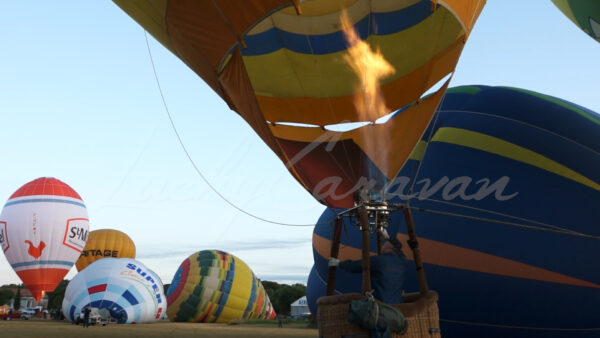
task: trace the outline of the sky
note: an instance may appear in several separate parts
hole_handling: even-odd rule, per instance
[[[312,263],[312,226],[286,226],[264,222],[240,212],[221,199],[202,179],[184,152],[171,125],[155,79],[143,29],[110,1],[29,1],[5,1],[0,1],[0,124],[3,143],[1,148],[0,200],[5,200],[23,184],[42,176],[56,177],[74,188],[82,197],[88,209],[91,230],[106,228],[118,229],[128,234],[136,244],[138,259],[158,274],[164,283],[170,283],[180,263],[198,250],[217,249],[231,253],[245,261],[260,279],[287,283],[306,283]],[[277,222],[307,225],[314,224],[325,208],[295,181],[279,160],[242,119],[235,113],[193,72],[148,34],[149,47],[166,104],[182,141],[195,165],[215,189],[232,203],[252,214]],[[475,84],[518,87],[562,98],[600,113],[598,86],[600,44],[581,31],[548,0],[488,0],[459,60],[451,86]],[[4,257],[0,257],[0,284],[17,283],[19,279]],[[76,272],[74,266],[66,278],[72,278]]]

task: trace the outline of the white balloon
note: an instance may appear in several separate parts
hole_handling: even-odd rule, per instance
[[[166,311],[167,305],[162,282],[158,276],[139,261],[128,258],[105,258],[94,262],[76,275],[69,284],[66,290],[62,305],[63,313],[67,319],[74,322],[85,307],[102,308],[107,309],[113,318],[120,323],[149,323],[159,320]]]
[[[51,292],[67,273],[78,258],[86,243],[89,229],[89,222],[86,208],[80,196],[68,185],[54,178],[44,177],[25,184],[8,199],[0,215],[0,244],[8,261],[24,283],[39,301],[44,292]]]

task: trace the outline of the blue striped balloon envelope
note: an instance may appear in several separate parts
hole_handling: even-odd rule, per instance
[[[128,258],[104,258],[94,262],[81,271],[72,279],[67,287],[63,301],[62,310],[67,320],[78,322],[79,315],[87,307],[107,310],[111,317],[120,324],[149,323],[159,320],[166,313],[167,303],[164,293],[162,281],[156,274],[139,261]]]
[[[517,88],[478,86],[467,86],[450,89],[415,151],[389,188],[387,198],[396,202],[410,201],[429,286],[440,293],[439,305],[442,336],[449,337],[598,337],[600,333],[598,306],[600,302],[600,133],[600,116],[585,108],[557,98]],[[327,224],[334,216],[333,209],[326,209],[314,231],[313,242],[315,264],[308,281],[308,299],[314,313],[316,299],[324,293],[332,227]],[[344,259],[359,259],[361,234],[350,219],[346,219],[341,238],[340,256]],[[338,292],[360,292],[361,276],[338,271],[336,288]],[[403,215],[392,214],[389,232],[404,242],[407,238]],[[404,289],[410,293],[418,290],[416,273],[408,273]],[[412,260],[410,249],[405,245],[404,252]]]

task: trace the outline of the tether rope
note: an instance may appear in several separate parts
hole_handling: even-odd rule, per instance
[[[515,216],[500,212],[486,209],[469,206],[458,203],[456,203],[429,198],[426,198],[422,200],[433,202],[450,205],[453,206],[473,210],[484,213],[487,213],[507,218],[511,218],[517,220],[531,223],[535,224],[549,228],[566,232],[570,232],[574,234],[582,234],[578,232],[571,230],[567,228],[538,221],[522,217]]]
[[[329,222],[324,223],[300,224],[284,223],[270,220],[251,213],[239,207],[229,200],[216,189],[202,173],[189,153],[176,127],[169,110],[162,90],[156,70],[148,40],[147,33],[144,29],[144,34],[147,48],[153,71],[156,82],[165,111],[169,119],[172,128],[183,151],[196,172],[212,191],[228,204],[240,212],[258,220],[268,223],[278,225],[299,227],[314,226],[321,224],[329,224]]]
[[[550,232],[579,237],[600,240],[600,236],[586,234],[569,231],[547,228],[531,225],[527,225],[518,223],[492,219],[481,217],[464,215],[456,213],[423,208],[410,206],[409,208],[416,211],[426,212],[448,216],[458,217],[468,219],[512,226],[522,228],[533,230],[543,231]]]

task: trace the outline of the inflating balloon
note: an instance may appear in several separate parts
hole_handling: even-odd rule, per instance
[[[130,258],[135,259],[136,255],[136,248],[134,243],[128,235],[118,230],[110,229],[98,229],[90,232],[86,245],[79,258],[75,264],[78,271],[81,271],[94,261],[107,257],[118,258]]]
[[[552,0],[553,3],[577,26],[591,37],[600,43],[600,1],[562,0]]]
[[[237,319],[275,319],[275,313],[265,289],[247,265],[240,259],[230,254],[215,250],[205,250],[196,253],[187,258],[179,267],[167,293],[168,305],[168,316],[172,321],[187,322],[225,323]]]
[[[167,303],[164,295],[162,282],[156,274],[139,261],[127,258],[105,258],[92,263],[88,267],[81,271],[72,279],[67,287],[63,301],[62,310],[68,320],[75,322],[82,310],[88,307],[108,310],[111,317],[121,324],[130,323],[149,323],[159,320],[166,311]]]
[[[401,0],[316,0],[176,1],[114,0],[121,8],[200,76],[231,108],[241,115],[285,164],[295,178],[321,202],[333,207],[352,207],[354,187],[366,184],[364,180],[374,180],[379,188],[386,180],[394,178],[419,140],[441,99],[469,34],[486,0],[405,1]],[[355,71],[345,60],[355,46],[362,45],[358,40],[362,40],[393,69],[372,84],[380,89],[378,97],[385,101],[385,108],[372,111],[366,117],[364,111],[355,107],[357,96],[362,100],[364,80],[362,71]],[[403,114],[385,123],[377,120],[404,106]],[[340,131],[336,124],[359,123],[360,127],[352,130]],[[429,97],[423,95],[439,82],[443,83]]]
[[[437,114],[417,149],[390,188],[391,201],[405,202],[409,194],[429,287],[439,292],[440,323],[443,337],[595,337],[598,333],[597,305],[600,301],[600,266],[596,260],[600,255],[600,207],[600,115],[578,105],[553,97],[517,88],[474,86],[466,86],[449,89]],[[315,265],[309,277],[307,295],[312,311],[316,311],[315,300],[325,294],[331,233],[328,223],[335,215],[329,208],[322,216],[312,235]],[[346,219],[341,238],[340,259],[360,258],[361,237],[359,230]],[[361,276],[338,270],[336,289],[340,293],[361,292]],[[402,214],[392,214],[389,232],[406,242],[406,227]],[[415,273],[407,273],[406,292],[418,290]],[[404,245],[406,256],[412,259],[408,245]]]
[[[10,196],[4,207],[0,216],[0,244],[9,263],[35,298],[38,303],[44,293],[53,291],[70,269],[79,256],[87,241],[89,224],[87,210],[80,196],[71,187],[57,179],[48,177],[42,177],[27,183]]]

